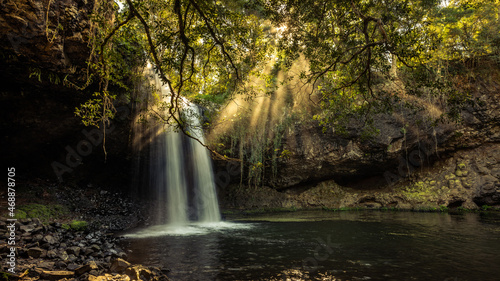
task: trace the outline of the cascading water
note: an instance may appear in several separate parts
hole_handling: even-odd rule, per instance
[[[136,127],[136,147],[139,152],[149,146],[149,186],[155,203],[156,213],[156,224],[167,224],[173,226],[181,226],[193,222],[217,222],[221,219],[219,211],[211,160],[207,149],[196,140],[186,136],[181,132],[174,131],[172,126],[157,122],[150,118],[150,122]],[[189,134],[204,143],[204,137],[200,119],[201,113],[198,107],[182,98],[183,109],[181,113],[189,125]],[[149,76],[153,78],[151,84],[156,90],[157,95],[156,99],[168,103],[170,96],[169,92],[161,83],[157,75],[153,72],[152,68],[148,67]],[[164,106],[156,106],[153,110],[157,112],[165,112]],[[149,139],[138,135],[142,134],[149,135]],[[136,169],[143,171],[143,169],[136,167]]]
[[[150,176],[154,177],[166,177],[166,184],[163,186],[156,186],[157,190],[166,189],[166,203],[168,212],[167,213],[167,223],[175,225],[181,225],[188,222],[188,203],[186,183],[183,166],[184,162],[181,137],[178,132],[171,131],[160,134],[159,138],[163,139],[165,145],[167,149],[165,154],[166,164],[165,171],[156,171]]]
[[[194,163],[195,199],[197,203],[197,216],[199,221],[204,222],[215,222],[221,220],[218,204],[214,179],[212,169],[212,164],[207,150],[201,143],[194,139],[190,139],[191,145],[191,152],[193,156]],[[203,142],[205,141],[199,117],[201,115],[199,109],[193,104],[189,104],[190,111],[195,114],[190,115],[190,124],[192,124],[190,131],[192,136]]]

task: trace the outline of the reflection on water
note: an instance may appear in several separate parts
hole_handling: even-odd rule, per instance
[[[285,270],[298,270],[309,273],[310,278],[326,272],[342,280],[500,280],[500,217],[496,215],[473,214],[455,215],[435,213],[385,212],[294,212],[239,218],[231,218],[233,222],[214,224],[194,224],[177,229],[166,226],[158,226],[129,234],[126,247],[131,250],[130,261],[170,269],[171,280],[267,280],[278,275]]]

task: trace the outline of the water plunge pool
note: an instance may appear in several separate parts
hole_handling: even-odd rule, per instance
[[[495,213],[489,214],[470,213],[453,215],[444,213],[382,212],[343,212],[305,211],[229,218],[227,222],[213,223],[194,223],[183,226],[157,226],[128,233],[123,245],[129,252],[129,262],[170,269],[169,277],[174,280],[283,280],[283,272],[292,270],[308,276],[305,280],[313,280],[325,273],[340,280],[500,280],[500,215]]]

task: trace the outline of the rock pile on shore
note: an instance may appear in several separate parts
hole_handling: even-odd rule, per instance
[[[44,224],[38,219],[24,219],[14,222],[15,230],[9,229],[10,222],[5,218],[0,218],[0,237],[5,238],[0,245],[0,255],[4,261],[1,266],[1,271],[8,274],[3,274],[0,279],[17,280],[87,280],[91,281],[118,280],[169,280],[165,274],[167,272],[158,268],[147,268],[141,265],[132,265],[126,261],[128,255],[117,245],[120,239],[105,230],[82,231],[76,230],[57,222]],[[15,244],[7,242],[11,236],[15,237]]]

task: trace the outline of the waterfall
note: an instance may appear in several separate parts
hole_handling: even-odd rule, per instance
[[[156,224],[166,224],[174,226],[185,225],[192,222],[217,222],[221,219],[219,211],[211,160],[208,150],[196,140],[185,135],[181,132],[174,130],[174,126],[166,124],[148,116],[146,124],[134,125],[134,146],[136,153],[143,155],[147,149],[149,158],[147,162],[148,169],[144,169],[143,161],[137,159],[135,170],[143,172],[148,170],[149,176],[147,184],[138,180],[133,182],[137,185],[149,185],[149,197],[155,208]],[[191,103],[182,97],[182,106],[181,115],[189,125],[187,129],[192,137],[205,143],[201,119],[202,113],[197,105]],[[161,82],[150,66],[147,73],[152,77],[150,84],[156,89],[156,95],[149,96],[148,102],[154,104],[147,107],[157,112],[166,112],[165,106],[170,100],[170,94],[167,88],[161,86]],[[153,98],[157,102],[152,102]],[[157,101],[161,101],[159,106]]]
[[[221,220],[218,204],[211,160],[207,150],[201,143],[194,139],[190,139],[191,145],[191,152],[195,163],[194,168],[195,193],[197,205],[197,216],[199,221],[206,222],[215,222]],[[190,104],[190,112],[195,113],[190,116],[191,131],[190,131],[192,136],[204,143],[205,140],[199,116],[201,116],[199,108],[192,104]]]
[[[158,190],[166,189],[166,200],[164,200],[167,206],[167,223],[177,225],[187,224],[189,218],[188,213],[188,208],[187,187],[184,172],[184,157],[182,153],[182,140],[180,133],[172,131],[162,133],[158,138],[162,138],[167,149],[166,150],[164,156],[166,160],[166,165],[165,170],[156,171],[150,175],[153,177],[166,177],[166,184],[161,186],[157,186]]]

